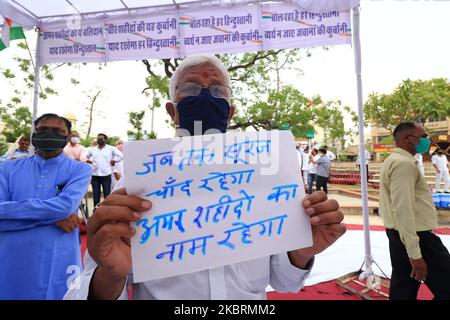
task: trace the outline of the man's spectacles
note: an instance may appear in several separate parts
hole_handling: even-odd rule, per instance
[[[201,92],[204,87],[200,84],[192,82],[184,82],[179,84],[176,88],[178,94],[182,96],[198,96]],[[232,91],[230,87],[222,85],[212,85],[207,87],[210,91],[212,96],[216,98],[222,98],[228,100],[231,98]]]

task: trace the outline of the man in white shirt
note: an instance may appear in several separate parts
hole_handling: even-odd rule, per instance
[[[336,200],[327,200],[325,192],[317,192],[304,199],[302,204],[310,218],[313,237],[313,246],[273,255],[249,261],[223,266],[188,274],[134,284],[133,285],[133,299],[266,299],[265,289],[269,285],[274,289],[281,292],[298,292],[309,274],[316,254],[326,249],[345,233],[345,226],[341,223],[344,217]],[[122,187],[100,204],[88,224],[88,248],[84,262],[85,269],[66,294],[65,299],[128,299],[127,284],[133,284],[131,272],[132,267],[130,241],[137,231],[129,225],[141,219],[142,213],[149,210],[153,204],[147,200],[129,195]],[[166,104],[166,109],[177,127],[193,134],[203,134],[204,132],[197,133],[193,123],[201,121],[204,130],[215,129],[225,133],[229,121],[233,115],[234,109],[230,104],[231,98],[230,77],[227,70],[220,60],[214,56],[193,56],[185,59],[179,66],[171,78],[170,87],[170,94],[172,101]],[[118,183],[124,185],[124,178]]]
[[[304,182],[305,186],[308,185],[308,181],[309,163],[309,157],[311,154],[309,150],[309,146],[306,146],[304,150],[300,147],[300,152],[302,159],[302,168],[301,166]]]
[[[317,166],[316,162],[320,157],[317,149],[313,148],[309,157],[308,162],[308,194],[312,194],[313,192],[313,184],[317,186]]]
[[[442,150],[439,150],[432,158],[432,163],[436,171],[436,181],[435,190],[436,192],[440,192],[440,185],[442,177],[444,181],[444,192],[447,193],[449,192],[449,186],[450,182],[449,173],[449,166],[448,161],[445,155],[443,154]]]
[[[101,133],[97,135],[97,146],[89,148],[87,154],[87,163],[92,164],[93,168],[93,173],[91,181],[93,192],[93,197],[94,209],[100,201],[101,187],[103,190],[104,199],[111,193],[111,177],[113,170],[113,166],[118,162],[122,161],[123,155],[117,148],[110,146],[106,144],[108,138],[105,134]]]
[[[325,145],[323,148],[327,151],[326,155],[325,155],[330,161],[334,161],[336,158],[335,154],[327,148],[329,147]]]
[[[296,145],[297,155],[298,161],[300,168],[300,173],[303,177],[302,173],[302,170],[303,162],[301,146],[300,145]]]

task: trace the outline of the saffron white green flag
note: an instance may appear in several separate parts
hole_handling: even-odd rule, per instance
[[[14,24],[11,20],[5,17],[2,18],[4,18],[4,22],[2,28],[1,36],[0,41],[0,51],[10,46],[9,45],[10,40],[22,39],[26,39],[22,27]]]

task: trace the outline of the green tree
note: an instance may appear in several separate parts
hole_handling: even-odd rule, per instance
[[[224,63],[228,70],[233,84],[233,104],[239,106],[239,110],[259,101],[255,98],[260,96],[267,97],[269,90],[273,90],[271,78],[273,77],[277,78],[277,86],[281,87],[280,71],[289,69],[295,71],[297,70],[292,63],[297,62],[303,52],[309,55],[309,51],[301,51],[297,49],[291,50],[276,50],[264,51],[240,54],[230,54],[216,55]],[[142,61],[146,68],[149,75],[146,79],[146,87],[142,92],[152,97],[153,103],[150,108],[155,105],[159,107],[162,100],[170,99],[168,87],[170,79],[182,60],[183,59],[165,59],[152,63],[147,60]]]
[[[96,137],[90,136],[86,137],[83,137],[85,138],[80,137],[80,144],[84,146],[85,147],[91,147],[92,141],[96,140]]]
[[[8,144],[5,137],[2,134],[0,137],[0,156],[4,155],[8,150],[9,149],[9,145]]]
[[[379,140],[380,144],[387,145],[393,145],[395,144],[394,137],[391,135],[384,137]]]
[[[17,62],[17,66],[14,70],[8,69],[0,69],[1,73],[5,79],[16,81],[11,84],[11,88],[14,88],[13,93],[14,93],[10,103],[7,105],[13,106],[20,102],[34,87],[35,64],[31,57],[31,52],[26,42],[19,42],[17,45],[18,50],[13,59]],[[52,83],[54,79],[54,71],[64,65],[64,64],[50,65],[41,66],[41,79],[39,89],[39,95],[41,99],[47,99],[49,95],[57,95],[57,93],[52,86]],[[23,79],[24,87],[17,86],[17,79]]]
[[[79,143],[85,147],[91,147],[92,141],[96,140],[97,138],[93,136],[88,136],[90,137],[81,138]],[[107,144],[113,146],[115,146],[116,142],[121,138],[117,136],[109,136],[108,139]]]
[[[396,125],[404,121],[415,121],[419,116],[423,119],[433,119],[450,116],[450,85],[447,79],[441,78],[435,78],[430,80],[404,80],[392,93],[388,94],[371,93],[367,101],[364,106],[364,113],[367,120],[375,123],[383,127],[392,132]]]
[[[147,139],[151,140],[152,139],[157,139],[157,134],[153,131],[152,131],[147,135]]]
[[[147,59],[142,61],[146,67],[147,71],[149,75],[145,80],[146,84],[146,88],[143,89],[142,93],[149,97],[151,102],[148,107],[151,114],[151,125],[150,132],[154,132],[155,110],[161,106],[161,101],[170,99],[169,90],[169,86],[170,78],[173,72],[177,68],[179,59],[175,59],[174,62],[176,66],[171,73],[169,64],[171,64],[170,59],[164,59],[156,62],[152,65]],[[153,69],[162,69],[162,66],[164,66],[164,73],[159,73]]]
[[[347,113],[354,118],[355,112],[351,110],[349,106],[343,106],[341,100],[332,100],[325,102],[321,101],[320,97],[315,97],[314,101],[316,105],[313,112],[314,114],[313,121],[316,125],[324,130],[325,138],[325,143],[331,143],[337,146],[337,148],[341,148],[345,143],[346,137],[353,135],[352,129],[346,130],[345,125],[345,114]]]
[[[303,59],[311,55],[308,50],[291,49],[293,50],[273,50],[239,54],[215,55],[222,60],[228,71],[232,80],[233,98],[232,104],[237,108],[229,128],[244,130],[249,127],[260,130],[280,129],[283,124],[289,125],[295,137],[306,137],[306,133],[317,125],[323,128],[330,139],[343,139],[352,132],[344,128],[345,111],[355,119],[357,115],[346,106],[342,106],[341,101],[331,101],[324,103],[318,95],[310,99],[306,97],[297,89],[283,84],[282,74],[286,70],[294,71],[297,75],[301,75],[302,71],[295,67]],[[149,106],[151,111],[155,104],[159,106],[162,99],[169,99],[168,87],[170,78],[180,63],[182,59],[164,59],[152,64],[146,60],[142,60],[149,74],[146,80],[147,87],[142,92],[152,96],[154,103]]]
[[[5,124],[5,128],[2,132],[8,141],[12,142],[22,134],[30,134],[32,118],[29,105],[25,102],[34,88],[35,64],[31,57],[31,52],[26,41],[17,43],[17,45],[11,45],[10,50],[15,50],[15,55],[13,59],[16,63],[14,67],[5,69],[0,67],[0,74],[9,84],[9,89],[1,91],[10,93],[9,101],[5,103],[0,102],[0,117]],[[54,78],[55,70],[64,65],[71,65],[69,64],[58,64],[56,65],[47,65],[41,67],[41,79],[39,87],[39,97],[45,101],[50,95],[58,95],[52,85]]]
[[[307,138],[307,132],[317,127],[324,129],[326,140],[334,144],[338,143],[344,144],[346,136],[352,135],[351,130],[345,130],[345,115],[347,113],[354,117],[354,112],[347,106],[343,106],[341,100],[333,101],[323,102],[320,96],[315,96],[311,98],[306,97],[298,90],[290,86],[284,86],[280,91],[276,90],[269,91],[269,95],[266,101],[260,101],[240,112],[234,118],[230,128],[235,129],[239,128],[244,130],[248,127],[252,127],[256,130],[261,130],[282,129],[282,125],[288,125],[296,138]]]
[[[102,89],[97,89],[91,93],[86,93],[87,96],[89,100],[89,105],[85,108],[88,113],[87,129],[85,137],[86,140],[91,134],[91,132],[93,124],[95,112],[96,103],[102,91]]]
[[[31,113],[28,108],[24,107],[20,107],[10,112],[3,112],[1,115],[1,119],[4,124],[4,128],[2,132],[8,142],[12,143],[16,141],[21,135],[30,136],[31,132],[31,127],[32,117]]]
[[[305,107],[309,101],[300,91],[290,86],[285,86],[280,91],[274,90],[270,90],[268,95],[267,100],[254,103],[244,110],[240,111],[234,118],[229,128],[234,129],[239,128],[243,130],[252,126],[255,130],[264,130],[279,129],[287,123],[296,137],[306,137],[307,131],[313,129],[311,122],[313,118],[313,113],[311,108]]]
[[[295,67],[303,57],[309,55],[309,51],[295,49],[289,50],[273,50],[231,55],[232,54],[226,54],[218,56],[226,66],[232,80],[233,94],[233,104],[237,106],[239,111],[244,110],[249,107],[262,101],[267,101],[270,94],[277,91],[281,91],[283,86],[282,76],[282,71],[289,70],[301,75],[301,70]]]
[[[115,146],[117,141],[121,139],[120,138],[119,136],[110,136],[112,137],[108,137],[108,141],[107,144],[113,146]]]
[[[145,110],[141,111],[135,112],[130,112],[128,113],[129,117],[129,123],[130,123],[134,130],[130,130],[127,132],[130,136],[131,134],[135,140],[141,140],[145,139],[145,136],[143,130],[143,119],[145,115]]]

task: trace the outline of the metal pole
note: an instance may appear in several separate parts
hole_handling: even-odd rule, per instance
[[[32,122],[32,126],[31,135],[34,131],[34,123],[37,118],[38,107],[39,95],[40,70],[40,45],[39,28],[37,28],[36,52],[35,59],[35,65],[34,86],[34,96],[33,105]],[[32,147],[32,153],[34,153],[34,147]]]
[[[360,144],[359,149],[361,165],[360,164],[361,187],[361,191],[363,218],[364,230],[365,252],[365,258],[364,258],[366,269],[365,274],[367,277],[372,275],[372,267],[373,259],[371,253],[370,230],[368,205],[367,176],[365,163],[366,163],[365,149],[363,103],[361,68],[361,55],[360,32],[360,7],[358,6],[353,9],[353,32],[355,64],[355,69],[357,84],[358,121]]]

